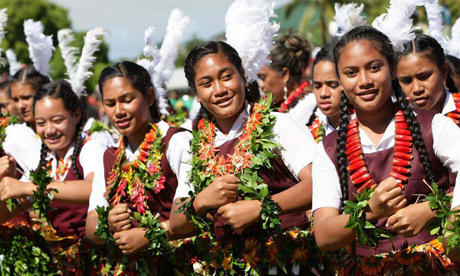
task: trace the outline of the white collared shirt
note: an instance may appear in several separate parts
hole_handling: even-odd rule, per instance
[[[166,153],[166,157],[172,170],[176,176],[179,182],[183,182],[187,181],[188,173],[190,169],[190,165],[184,161],[190,160],[190,155],[188,152],[189,146],[189,142],[192,137],[191,132],[183,131],[173,135],[169,142],[169,145]],[[88,212],[96,209],[97,206],[103,206],[107,207],[109,205],[104,195],[106,191],[106,186],[104,170],[103,154],[98,158],[99,162],[97,166],[93,180]],[[135,161],[139,153],[139,147],[134,151],[127,145],[125,153],[126,159],[130,162]],[[158,126],[163,138],[165,137],[169,129],[169,125],[163,121],[159,121]],[[117,148],[119,147],[119,142],[113,146]]]
[[[329,207],[340,209],[342,200],[342,194],[338,174],[335,166],[325,151],[323,143],[321,141],[314,156],[312,173],[313,183],[313,211],[320,208]],[[440,162],[453,173],[457,173],[460,169],[460,139],[460,130],[452,120],[440,114],[436,114],[432,121],[433,143],[433,149],[434,153]],[[395,123],[393,119],[387,127],[378,145],[375,147],[371,140],[365,132],[361,128],[359,133],[364,154],[381,151],[390,148],[394,146],[394,139]],[[458,173],[456,179],[456,183],[460,182]],[[460,192],[456,192],[460,195]]]
[[[292,174],[298,178],[298,176],[301,170],[312,162],[316,144],[309,130],[306,126],[299,123],[288,114],[274,112],[272,113],[276,118],[276,119],[273,131],[275,135],[274,141],[280,145],[278,152],[287,167]],[[250,106],[247,105],[239,115],[235,121],[228,135],[226,135],[216,128],[215,133],[215,142],[214,144],[217,148],[226,142],[238,137],[242,134],[246,121],[250,113]],[[174,198],[180,198],[189,196],[188,192],[194,189],[188,185],[186,181],[179,181],[177,190]]]
[[[452,95],[452,93],[447,90],[445,90],[446,97],[443,105],[442,114],[445,115],[456,110],[456,105]]]

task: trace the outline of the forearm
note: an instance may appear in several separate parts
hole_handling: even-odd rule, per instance
[[[53,191],[52,193],[55,200],[61,201],[66,203],[84,205],[88,205],[89,199],[91,192],[91,182],[88,180],[74,180],[72,181],[63,181],[65,182],[55,181],[51,182],[48,186],[49,189],[56,189],[57,193]]]
[[[87,238],[94,243],[99,245],[104,244],[104,242],[100,237],[100,236],[95,235],[96,228],[98,224],[98,216],[97,212],[93,210],[89,212],[87,216],[85,229]]]
[[[336,250],[342,248],[347,245],[351,244],[356,238],[355,232],[352,230],[344,228],[347,223],[349,219],[349,215],[340,215],[323,217],[320,213],[319,215],[318,212],[322,212],[324,208],[322,208],[315,211],[313,216],[314,218],[314,224],[313,222],[316,243],[321,250],[326,251],[331,251]]]
[[[192,222],[190,222],[188,217],[182,212],[176,213],[180,207],[181,206],[189,201],[190,199],[185,200],[187,201],[181,202],[181,199],[176,199],[174,202],[171,210],[169,224],[171,232],[175,234],[176,235],[186,235],[196,230],[196,229]]]

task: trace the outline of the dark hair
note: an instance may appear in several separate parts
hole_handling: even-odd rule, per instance
[[[43,86],[44,85],[50,82],[50,78],[47,76],[42,75],[39,71],[37,71],[33,65],[27,65],[27,66],[21,69],[14,74],[11,79],[11,84],[18,82],[23,82],[27,84],[30,84],[33,88],[33,89],[37,90]]]
[[[392,47],[391,43],[387,36],[372,27],[366,26],[360,26],[351,30],[342,37],[337,43],[334,49],[334,58],[335,64],[338,64],[341,52],[345,46],[352,42],[357,42],[363,40],[371,41],[373,46],[386,58],[392,71],[395,67],[397,59],[396,54]],[[402,111],[411,133],[415,147],[419,154],[419,157],[424,169],[424,172],[429,183],[433,183],[435,179],[426,147],[420,131],[420,125],[404,93],[401,88],[397,79],[392,81],[392,89],[397,99],[397,103]],[[348,100],[343,92],[342,97],[337,143],[337,163],[342,193],[342,199],[345,200],[348,198],[348,179],[347,170],[348,158],[345,152],[346,147],[347,131],[349,121]]]
[[[448,66],[450,78],[452,76],[457,76],[455,77],[460,78],[460,59],[451,55],[446,55],[446,61],[449,66]],[[456,87],[457,89],[457,93],[460,89],[460,87]],[[449,84],[447,82],[447,84],[449,88]],[[455,85],[452,80],[453,85]],[[456,91],[451,91],[454,92]]]
[[[194,47],[188,55],[185,62],[184,71],[190,88],[196,93],[195,78],[195,68],[198,62],[204,57],[210,54],[220,53],[235,66],[241,76],[245,80],[245,72],[242,63],[242,61],[238,53],[233,47],[226,43],[221,41],[208,41]],[[260,95],[259,95],[257,82],[253,82],[249,83],[245,96],[250,103],[253,103],[257,101]],[[195,120],[196,124],[201,118],[210,119],[211,116],[203,106],[202,104],[200,110]]]
[[[103,90],[105,82],[110,79],[116,77],[120,77],[129,79],[133,87],[142,93],[141,94],[145,96],[150,89],[153,88],[151,77],[147,70],[141,66],[133,62],[129,61],[124,61],[116,63],[105,68],[102,72],[99,78],[99,90],[103,99]],[[161,117],[157,104],[155,96],[154,98],[154,103],[150,108],[150,114],[154,120],[159,121]]]
[[[314,74],[314,68],[316,65],[317,64],[322,61],[328,61],[332,63],[334,63],[334,57],[333,52],[335,44],[329,43],[320,50],[317,54],[313,62],[312,67],[312,77]]]
[[[4,81],[0,83],[0,90],[1,90],[7,94],[8,98],[11,98],[11,90],[10,92],[11,81],[7,79],[7,80]]]
[[[288,68],[290,73],[290,83],[296,83],[301,82],[303,71],[309,65],[311,56],[311,46],[307,39],[301,34],[289,32],[289,33],[280,36],[276,39],[268,57],[271,61],[269,66],[281,74],[283,68]]]
[[[404,50],[398,56],[398,62],[404,56],[406,56],[412,53],[416,53],[422,55],[427,58],[434,62],[441,71],[443,70],[443,66],[445,65],[447,61],[443,49],[436,39],[427,35],[417,34],[414,40],[404,43]],[[458,92],[450,75],[448,71],[447,73],[446,85],[451,92]]]
[[[83,176],[79,172],[77,168],[76,161],[78,155],[82,147],[83,141],[84,140],[81,134],[83,127],[84,118],[84,113],[83,106],[80,100],[73,90],[68,82],[64,81],[57,81],[59,82],[50,83],[45,85],[41,88],[37,90],[37,92],[34,97],[34,110],[36,102],[47,97],[54,99],[61,99],[64,105],[65,109],[71,113],[73,113],[80,109],[82,114],[80,120],[76,126],[76,130],[74,138],[75,142],[74,152],[72,158],[72,165],[75,173],[78,178],[82,180]],[[41,153],[39,166],[46,166],[46,157],[49,150],[45,143],[42,143]]]

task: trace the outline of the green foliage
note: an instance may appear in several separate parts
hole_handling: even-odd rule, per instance
[[[452,220],[448,220],[447,223],[445,230],[444,238],[447,239],[446,248],[445,247],[447,254],[448,252],[449,254],[450,250],[455,249],[460,250],[460,210],[453,210],[450,215]]]
[[[393,236],[392,232],[377,227],[366,219],[365,213],[365,209],[368,205],[368,203],[373,194],[373,190],[364,188],[360,194],[355,194],[357,201],[356,203],[352,201],[348,200],[344,202],[343,213],[350,215],[349,220],[344,228],[347,229],[353,229],[355,232],[357,241],[362,245],[373,247],[377,246],[379,243],[379,239],[387,239]]]
[[[424,201],[429,201],[429,206],[435,213],[435,220],[428,226],[431,235],[441,235],[443,231],[446,227],[449,219],[452,199],[452,196],[446,195],[446,190],[440,190],[437,184],[433,183],[430,188],[432,189],[432,193],[426,197]]]
[[[66,71],[57,40],[57,32],[62,29],[67,28],[71,28],[71,22],[68,15],[68,10],[50,2],[43,0],[0,0],[0,8],[7,8],[8,20],[5,30],[7,33],[0,46],[4,50],[12,48],[18,58],[18,61],[24,64],[30,64],[31,62],[23,29],[23,24],[26,19],[31,19],[42,22],[45,30],[45,35],[53,35],[53,43],[56,49],[50,62],[50,76],[55,80],[67,78]],[[96,61],[94,65],[94,75],[88,79],[85,83],[88,93],[94,90],[100,73],[109,63],[108,58],[108,44],[102,43],[98,52],[95,53]],[[75,35],[75,41],[71,45],[82,49],[84,42],[83,38],[86,32],[77,32]],[[9,67],[5,67],[0,69],[5,72]]]
[[[177,59],[176,58],[175,65],[177,67],[184,67],[186,58],[189,52],[197,45],[205,41],[203,40],[196,35],[193,35],[192,38],[187,41],[182,45],[179,48]]]
[[[146,231],[145,236],[149,241],[149,245],[148,249],[149,253],[154,256],[158,256],[164,254],[170,250],[169,244],[168,240],[166,236],[166,230],[162,228],[158,219],[159,215],[158,213],[155,217],[148,209],[143,216],[136,212],[134,214],[139,223],[139,228],[147,228],[147,233]]]
[[[44,221],[48,221],[48,212],[52,210],[51,205],[51,201],[53,200],[53,196],[52,192],[58,193],[57,189],[52,189],[47,187],[52,180],[48,173],[50,171],[51,167],[44,168],[40,166],[34,171],[30,171],[30,179],[37,187],[36,192],[35,190],[33,196],[34,198],[33,207],[36,214],[39,215],[40,219]]]

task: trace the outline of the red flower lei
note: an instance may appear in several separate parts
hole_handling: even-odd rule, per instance
[[[146,188],[150,188],[158,194],[164,187],[165,178],[161,170],[161,161],[163,154],[163,147],[161,133],[157,124],[153,124],[150,132],[146,134],[144,140],[140,146],[140,152],[136,160],[128,163],[125,159],[125,148],[123,137],[120,137],[119,141],[120,145],[116,152],[116,160],[110,176],[108,180],[107,190],[105,195],[113,207],[120,202],[130,202],[137,208],[137,212],[142,215],[149,209],[148,204],[148,197],[146,193]]]
[[[456,109],[457,110],[447,113],[446,116],[450,118],[459,126],[460,126],[460,94],[458,93],[451,93],[451,94],[453,97],[455,103]]]
[[[305,81],[297,88],[297,90],[290,95],[285,102],[282,103],[280,109],[279,107],[279,112],[284,113],[288,111],[291,107],[292,102],[302,94],[303,94],[304,90],[308,85],[309,87],[309,82]]]
[[[322,141],[325,135],[325,130],[323,125],[323,121],[318,117],[317,117],[312,121],[314,122],[310,125],[308,127],[311,132],[314,139],[316,143],[318,143]]]
[[[346,146],[346,152],[349,164],[347,170],[349,171],[352,182],[355,186],[362,185],[358,191],[361,192],[364,188],[374,190],[377,184],[375,182],[371,177],[365,162],[359,134],[359,123],[356,117],[349,122],[348,128]],[[402,111],[397,111],[395,115],[395,143],[392,170],[389,175],[406,183],[407,179],[407,174],[409,173],[410,163],[413,157],[409,154],[412,152],[412,138],[411,133],[403,115]]]

